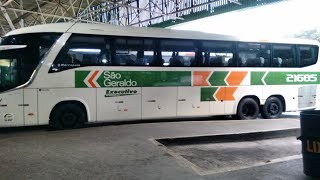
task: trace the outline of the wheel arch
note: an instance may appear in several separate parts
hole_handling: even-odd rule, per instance
[[[283,112],[287,111],[286,110],[286,105],[285,100],[283,96],[279,94],[273,94],[275,95],[271,95],[266,99],[265,103],[269,98],[274,97],[278,98],[281,102],[283,107]]]
[[[56,108],[62,105],[70,103],[78,105],[81,109],[83,109],[86,115],[86,122],[88,122],[90,117],[90,112],[88,110],[88,106],[83,102],[79,100],[65,100],[61,101],[55,104],[53,108],[52,108],[50,112],[49,117],[51,119],[53,113]]]
[[[258,104],[259,106],[261,102],[258,96],[254,95],[247,95],[245,96],[244,96],[238,101],[236,109],[237,108],[238,108],[239,103],[244,99],[247,98],[251,98],[255,100]]]

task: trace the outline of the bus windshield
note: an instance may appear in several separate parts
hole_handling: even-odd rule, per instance
[[[38,65],[41,60],[61,34],[53,33],[34,33],[32,34],[25,34],[9,36],[2,38],[0,44],[0,92],[2,92],[19,86],[25,83],[30,79],[32,74]]]

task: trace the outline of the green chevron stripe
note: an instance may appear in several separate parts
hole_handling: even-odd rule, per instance
[[[264,85],[263,81],[262,83],[262,78],[266,72],[251,72],[251,85]]]
[[[201,88],[201,101],[216,101],[213,96],[214,95],[218,88],[219,87],[203,87],[205,88]]]
[[[79,88],[83,88],[88,86],[84,83],[84,79],[89,75],[90,71],[75,71],[75,87]]]
[[[208,81],[210,82],[211,86],[225,86],[226,84],[224,80],[228,74],[230,72],[226,71],[214,71],[210,77]]]

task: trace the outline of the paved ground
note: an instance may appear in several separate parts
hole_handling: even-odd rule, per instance
[[[301,159],[301,143],[296,139],[296,135],[301,134],[296,130],[289,133],[288,130],[282,130],[280,131],[275,131],[261,134],[253,133],[254,134],[229,135],[218,138],[219,136],[202,137],[188,138],[169,139],[168,143],[164,140],[156,140],[163,145],[163,149],[180,161],[191,167],[198,175],[207,175],[244,169],[275,163],[284,162],[290,160]],[[270,137],[266,134],[274,134]],[[273,135],[277,133],[279,135]]]
[[[272,164],[264,165],[223,173],[204,175],[200,175],[194,171],[191,167],[172,156],[154,143],[154,139],[211,135],[254,132],[296,128],[299,128],[299,121],[296,116],[290,115],[278,120],[254,120],[246,121],[232,120],[192,121],[170,122],[143,123],[115,125],[115,124],[71,130],[59,131],[47,131],[46,127],[34,128],[4,129],[0,129],[0,179],[131,179],[184,179],[260,179],[309,179],[303,174],[302,160],[300,158]],[[293,143],[294,152],[298,152],[297,148],[300,148]],[[280,143],[283,140],[274,140]]]

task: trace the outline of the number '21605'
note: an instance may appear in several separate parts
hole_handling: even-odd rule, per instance
[[[286,81],[287,82],[317,82],[317,74],[287,74]]]

